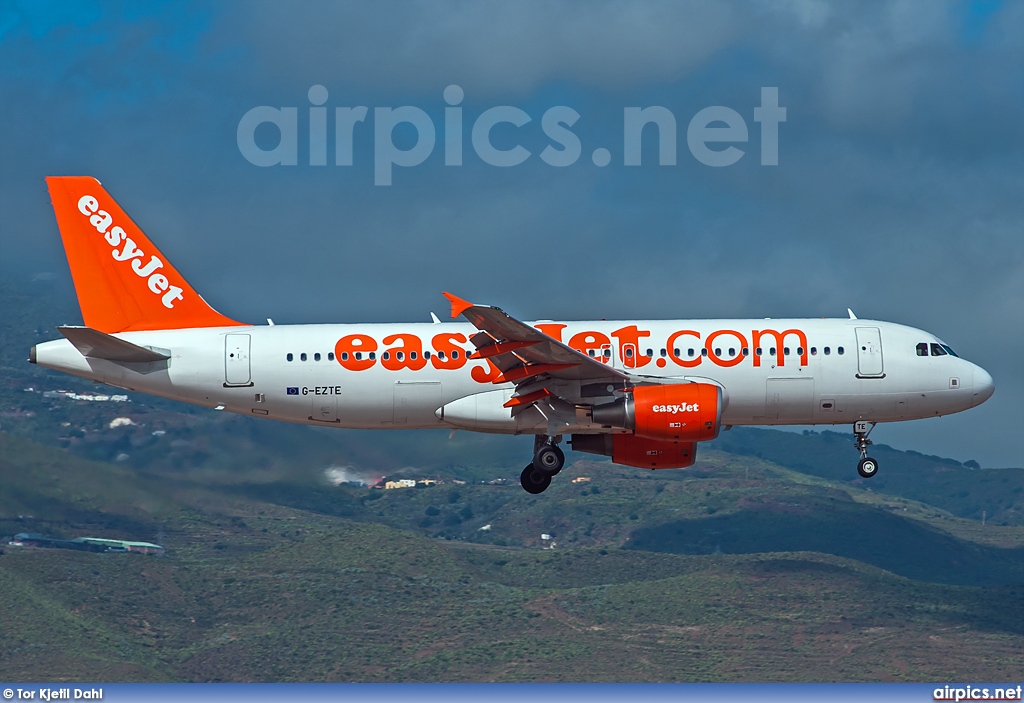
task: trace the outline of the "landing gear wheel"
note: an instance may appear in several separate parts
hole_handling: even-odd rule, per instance
[[[877,472],[878,468],[878,464],[876,460],[869,457],[865,457],[859,461],[857,469],[861,477],[866,478],[872,478]]]
[[[535,495],[543,492],[550,486],[552,475],[538,469],[531,463],[525,467],[520,478],[522,487],[529,493]]]
[[[563,467],[565,459],[564,454],[556,445],[550,444],[543,444],[537,449],[532,465],[541,471],[551,476],[557,475]]]
[[[857,469],[860,476],[864,478],[871,478],[878,472],[878,464],[876,460],[867,456],[867,448],[874,443],[867,437],[878,423],[865,421],[856,421],[853,427],[854,443],[861,457]]]

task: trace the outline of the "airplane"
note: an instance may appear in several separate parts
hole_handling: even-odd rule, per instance
[[[685,468],[695,463],[697,443],[714,439],[724,429],[742,425],[852,425],[860,477],[875,476],[879,463],[866,453],[875,424],[941,416],[976,407],[994,394],[993,378],[929,332],[894,323],[850,317],[837,319],[740,319],[523,322],[492,306],[473,304],[447,292],[452,317],[465,322],[442,323],[433,313],[430,323],[259,325],[237,322],[212,309],[93,177],[48,177],[47,182],[85,325],[58,327],[63,337],[31,348],[29,362],[113,386],[245,415],[325,427],[391,429],[426,428],[534,435],[533,455],[519,478],[527,493],[542,494],[564,466],[563,436],[574,451],[607,456],[616,464],[649,469]]]

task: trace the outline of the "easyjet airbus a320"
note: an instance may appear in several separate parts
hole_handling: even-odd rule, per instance
[[[216,313],[188,283],[93,177],[50,177],[47,182],[86,326],[59,327],[64,339],[39,344],[31,349],[30,362],[110,385],[247,415],[336,428],[444,428],[535,436],[533,457],[520,476],[523,488],[534,494],[544,491],[565,463],[559,443],[568,434],[573,450],[610,456],[615,463],[650,469],[684,468],[694,464],[697,443],[716,438],[723,426],[851,424],[861,458],[857,470],[865,479],[877,473],[878,463],[866,454],[874,424],[945,415],[975,407],[993,395],[992,376],[925,331],[887,322],[850,319],[685,320],[522,323],[496,307],[471,304],[447,292],[453,318],[465,317],[462,323],[383,324],[251,326]]]

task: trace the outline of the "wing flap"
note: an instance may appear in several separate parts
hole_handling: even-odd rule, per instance
[[[476,356],[489,359],[502,373],[502,381],[532,378],[539,374],[519,375],[518,368],[534,366],[534,370],[544,367],[542,372],[553,378],[584,381],[609,380],[626,381],[630,376],[558,341],[537,329],[512,317],[499,308],[472,304],[446,292],[445,296],[452,302],[452,317],[461,315],[481,331],[469,339],[477,348]]]

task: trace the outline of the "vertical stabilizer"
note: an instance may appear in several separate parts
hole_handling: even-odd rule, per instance
[[[47,183],[86,326],[107,334],[126,331],[226,326],[242,325],[217,312],[197,293],[120,207],[94,177],[47,177]]]

